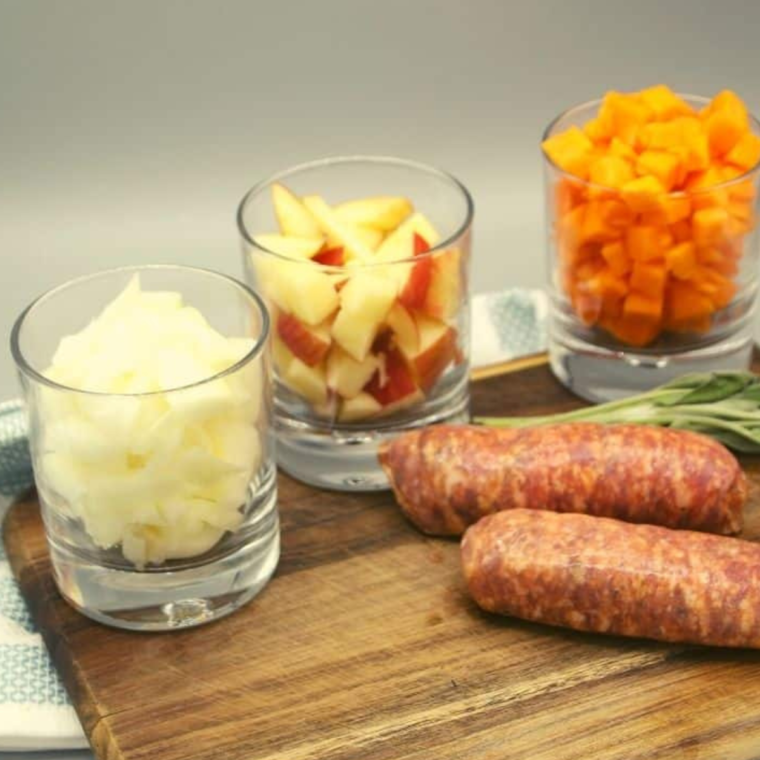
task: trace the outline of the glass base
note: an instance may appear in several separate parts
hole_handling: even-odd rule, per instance
[[[373,491],[389,489],[390,485],[377,459],[377,451],[381,442],[409,430],[432,424],[448,423],[456,424],[469,422],[469,389],[466,381],[455,388],[453,393],[445,398],[438,411],[432,412],[423,417],[403,418],[396,422],[389,418],[388,423],[377,427],[344,426],[340,429],[327,427],[321,429],[281,414],[276,416],[278,464],[283,471],[302,482],[321,488],[344,491]]]
[[[551,369],[556,377],[573,393],[595,403],[615,400],[650,390],[685,374],[719,370],[740,371],[749,369],[754,345],[751,330],[747,328],[721,341],[698,349],[667,354],[648,354],[606,349],[556,330],[549,335],[549,356]]]
[[[98,563],[89,555],[57,541],[53,534],[48,536],[55,581],[62,596],[81,613],[99,622],[118,628],[140,631],[168,631],[200,625],[230,614],[258,594],[264,587],[276,569],[280,553],[279,520],[276,505],[276,490],[273,484],[260,499],[253,523],[245,526],[244,535],[231,537],[234,541],[225,553],[212,550],[213,558],[206,556],[196,562],[185,560],[143,570],[131,569]]]

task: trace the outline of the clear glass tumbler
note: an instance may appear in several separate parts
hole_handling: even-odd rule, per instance
[[[758,237],[757,220],[760,177],[760,164],[717,184],[696,183],[694,190],[667,193],[653,199],[624,198],[620,190],[588,182],[563,171],[544,154],[550,293],[549,355],[554,374],[574,393],[593,401],[607,401],[647,390],[685,373],[718,369],[737,370],[749,368],[753,343],[753,324],[758,288]],[[582,127],[597,114],[601,101],[593,101],[565,111],[547,127],[544,140],[573,126]],[[705,97],[680,96],[697,112],[709,102]],[[648,295],[655,289],[662,305],[658,312]],[[752,132],[760,135],[760,123],[750,118]]]
[[[388,488],[387,480],[377,462],[376,451],[381,440],[420,425],[468,420],[469,307],[468,280],[473,203],[467,190],[452,176],[424,165],[393,158],[360,156],[326,159],[298,166],[259,183],[242,199],[238,214],[247,281],[264,296],[272,318],[278,463],[295,478],[325,488],[365,491]]]
[[[107,271],[71,281],[39,297],[18,317],[10,340],[30,418],[30,441],[36,482],[56,583],[65,599],[84,614],[108,625],[137,630],[167,630],[200,624],[229,613],[260,592],[274,571],[279,557],[279,524],[276,503],[276,472],[270,440],[271,386],[268,349],[269,319],[262,301],[243,284],[215,272],[178,266],[145,266]]]

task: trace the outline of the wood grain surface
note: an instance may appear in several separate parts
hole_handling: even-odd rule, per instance
[[[350,760],[472,760],[630,760],[661,758],[741,760],[760,757],[760,652],[718,650],[581,634],[484,614],[467,598],[460,574],[457,542],[423,537],[404,520],[389,494],[354,495],[317,491],[281,475],[282,557],[276,576],[260,596],[236,614],[207,627],[167,634],[139,634],[110,629],[87,620],[65,604],[54,588],[38,510],[33,494],[10,510],[4,534],[12,566],[76,706],[97,756],[109,760]],[[495,373],[473,385],[474,409],[479,414],[544,413],[580,404],[553,380],[544,361],[534,359],[512,374]],[[760,539],[760,462],[747,458],[743,462],[753,482],[745,536]]]

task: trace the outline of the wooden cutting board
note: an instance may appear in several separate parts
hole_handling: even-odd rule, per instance
[[[11,563],[98,757],[113,760],[275,760],[407,760],[537,760],[689,758],[732,760],[760,758],[760,652],[718,650],[581,634],[484,614],[465,596],[455,541],[425,538],[404,521],[388,493],[355,495],[319,491],[280,477],[283,552],[277,576],[257,599],[232,616],[207,627],[167,634],[139,634],[108,629],[83,617],[64,604],[54,588],[37,505],[32,495],[9,511],[5,536]],[[572,408],[580,403],[554,381],[542,357],[497,370],[473,386],[476,413],[541,413]],[[753,481],[746,536],[760,539],[760,458],[743,461]]]

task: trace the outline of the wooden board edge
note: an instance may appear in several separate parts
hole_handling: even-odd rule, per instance
[[[547,353],[540,353],[521,357],[496,363],[473,368],[470,374],[471,381],[475,382],[536,367],[542,366],[548,364],[549,359]]]

